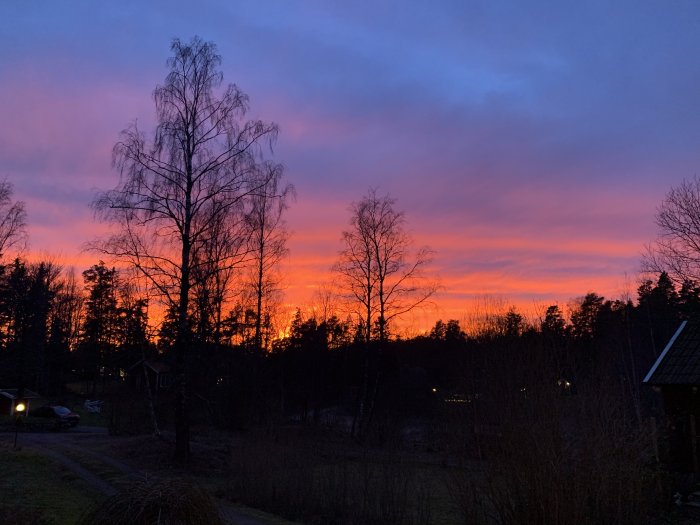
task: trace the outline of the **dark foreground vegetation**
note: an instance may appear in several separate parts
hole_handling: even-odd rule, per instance
[[[216,342],[204,331],[193,340],[189,356],[192,432],[207,446],[195,450],[188,468],[198,472],[199,480],[226,479],[209,487],[216,495],[306,523],[520,523],[663,523],[675,516],[672,494],[683,487],[682,466],[669,463],[665,421],[658,396],[640,382],[680,321],[698,311],[700,292],[689,282],[678,291],[664,274],[639,286],[636,301],[610,301],[591,292],[570,308],[569,321],[557,306],[548,307],[541,320],[532,326],[515,310],[485,313],[472,321],[466,334],[457,321],[438,322],[426,336],[366,343],[360,329],[336,318],[297,314],[287,337],[270,341],[270,350],[260,351],[255,339],[255,318],[232,312]],[[153,338],[142,302],[133,301],[114,270],[99,264],[84,274],[84,290],[50,264],[29,264],[19,260],[3,268],[0,278],[1,347],[0,352],[0,385],[22,385],[56,401],[104,399],[103,419],[114,435],[165,433],[166,442],[173,425],[173,391],[167,372],[171,356],[167,321]],[[157,439],[159,463],[168,463],[170,445]],[[145,447],[130,451],[148,461]]]

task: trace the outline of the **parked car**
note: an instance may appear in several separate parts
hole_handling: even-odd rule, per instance
[[[44,418],[50,418],[55,421],[57,428],[62,428],[75,427],[80,422],[80,415],[71,411],[71,410],[64,406],[56,405],[47,405],[30,411],[30,416]]]

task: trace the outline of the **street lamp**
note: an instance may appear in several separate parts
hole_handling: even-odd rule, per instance
[[[19,400],[15,406],[15,428],[14,447],[15,451],[17,449],[18,431],[21,424],[22,413],[26,410],[27,407],[25,401]]]

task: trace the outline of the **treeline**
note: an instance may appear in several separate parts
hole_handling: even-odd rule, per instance
[[[127,286],[119,286],[116,270],[107,268],[102,262],[83,272],[83,283],[79,282],[72,273],[62,271],[60,266],[52,262],[31,263],[17,257],[12,263],[0,265],[0,336],[1,340],[0,385],[31,389],[48,396],[61,394],[69,380],[88,379],[92,381],[92,394],[96,391],[98,380],[103,381],[115,377],[141,352],[151,346],[147,334],[147,318],[144,301],[134,299]]]
[[[700,288],[689,281],[677,289],[665,273],[656,280],[641,283],[636,300],[610,300],[590,292],[567,312],[551,305],[538,323],[530,324],[515,310],[488,313],[466,333],[457,320],[438,321],[428,334],[407,339],[395,338],[384,342],[378,337],[366,340],[366,328],[334,314],[323,317],[298,310],[285,337],[277,337],[268,314],[258,320],[254,305],[239,303],[222,314],[212,314],[211,306],[193,300],[190,315],[193,325],[187,364],[193,394],[208,408],[200,413],[210,423],[228,428],[290,418],[314,424],[343,423],[355,436],[389,439],[389,428],[400,430],[403,418],[440,416],[446,406],[472,406],[477,426],[498,425],[511,401],[530,397],[540,390],[569,395],[590,388],[618,389],[616,395],[637,419],[649,413],[650,397],[640,382],[680,322],[700,308]],[[137,365],[145,360],[171,364],[177,324],[172,309],[157,326],[150,322],[148,299],[140,295],[130,281],[101,262],[84,271],[80,280],[51,262],[31,263],[18,259],[0,266],[0,385],[29,388],[45,395],[60,395],[67,382],[83,381],[85,394],[94,398],[104,393],[108,383],[125,383],[131,374],[142,374]]]
[[[108,382],[125,380],[131,367],[145,359],[170,360],[177,329],[175,308],[166,309],[163,317],[161,304],[151,300],[135,283],[133,275],[126,276],[101,261],[83,272],[80,279],[51,260],[34,263],[18,257],[11,262],[0,264],[0,384],[32,389],[49,396],[61,394],[67,382],[82,381],[89,386],[86,395],[95,396],[104,391]],[[193,325],[191,346],[195,357],[202,358],[210,348],[270,348],[273,328],[270,307],[261,308],[261,315],[257,316],[257,295],[249,294],[222,316],[222,304],[201,286],[192,304],[191,321]],[[148,316],[152,308],[156,308],[158,318],[153,324]]]
[[[298,310],[285,337],[269,337],[269,347],[260,347],[256,326],[267,326],[269,319],[255,319],[255,307],[237,304],[222,315],[218,330],[193,330],[186,358],[192,425],[234,429],[266,428],[277,436],[291,425],[311,428],[321,436],[329,429],[364,446],[419,452],[452,467],[450,487],[465,516],[475,522],[491,523],[493,508],[513,514],[495,521],[505,523],[638,523],[641,517],[659,511],[670,499],[664,465],[668,458],[660,398],[641,381],[681,321],[700,312],[700,287],[689,281],[678,287],[663,273],[640,284],[635,300],[611,300],[591,292],[564,311],[553,305],[533,324],[515,310],[485,313],[465,330],[457,320],[438,321],[426,335],[382,341],[376,333],[367,343],[365,326],[331,313],[323,316]],[[114,431],[151,431],[155,428],[172,428],[176,381],[144,388],[140,382],[146,361],[162,371],[173,368],[176,325],[171,311],[159,324],[149,319],[149,304],[124,275],[100,262],[83,273],[81,282],[51,262],[31,263],[18,259],[0,267],[0,384],[33,389],[48,397],[62,397],[66,383],[79,383],[86,396],[106,399]],[[200,318],[208,309],[198,309],[194,300],[189,314],[194,323],[211,323]],[[469,464],[484,458],[477,475]]]

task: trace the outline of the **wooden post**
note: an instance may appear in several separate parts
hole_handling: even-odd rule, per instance
[[[657,463],[661,462],[660,461],[660,456],[658,439],[658,435],[656,421],[655,417],[651,416],[649,419],[651,436],[653,445],[655,458]]]
[[[693,471],[696,476],[699,472],[698,456],[697,443],[696,422],[696,418],[694,414],[690,414],[690,438],[692,450],[693,466]]]

